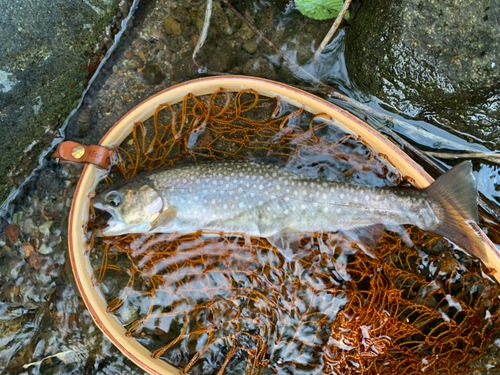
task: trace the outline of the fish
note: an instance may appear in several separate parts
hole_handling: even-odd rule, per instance
[[[199,231],[210,232],[243,233],[247,235],[268,238],[275,238],[286,233],[327,232],[354,230],[380,224],[390,227],[409,224],[445,237],[477,256],[484,255],[484,244],[475,232],[478,220],[477,206],[478,198],[477,188],[470,161],[463,162],[442,175],[426,189],[404,188],[378,188],[353,185],[322,178],[313,178],[287,169],[280,164],[251,159],[204,162],[171,167],[147,173],[106,189],[94,197],[93,206],[110,214],[111,218],[102,232],[102,236],[112,236],[134,233],[172,233],[185,234]]]

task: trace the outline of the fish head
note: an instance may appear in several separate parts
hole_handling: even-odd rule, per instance
[[[99,210],[103,210],[111,214],[112,218],[107,222],[108,226],[101,231],[104,236],[112,236],[131,233],[145,233],[149,231],[151,227],[151,223],[160,215],[164,208],[164,201],[161,195],[149,181],[139,180],[135,181],[132,181],[104,190],[95,197],[93,201],[93,206]]]

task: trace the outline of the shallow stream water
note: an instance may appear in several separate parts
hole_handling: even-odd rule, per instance
[[[141,370],[120,353],[103,335],[95,325],[86,309],[75,285],[67,252],[67,231],[69,210],[81,167],[57,164],[52,160],[46,159],[41,169],[26,185],[21,194],[10,204],[0,238],[0,374],[144,374]],[[195,25],[198,18],[203,15],[203,2],[157,0],[141,2],[129,30],[94,82],[82,106],[70,120],[66,133],[67,139],[96,144],[110,127],[131,108],[154,93],[188,79],[221,73],[254,74],[321,92],[304,73],[286,62],[274,51],[253,35],[225,9],[217,13],[221,20],[225,19],[235,32],[227,34],[217,22],[198,58],[201,68],[192,62],[192,52],[199,33]],[[388,107],[375,98],[367,98],[350,82],[343,58],[345,29],[341,31],[314,66],[310,65],[311,48],[317,46],[330,25],[330,21],[322,22],[304,20],[296,10],[262,1],[250,2],[234,2],[234,6],[243,13],[288,56],[300,63],[304,70],[348,96],[361,101],[385,114]],[[407,127],[383,122],[420,149],[433,151],[471,149],[487,152],[489,145],[478,139],[424,122],[392,115],[412,126]],[[492,209],[493,214],[500,213],[500,201],[498,165],[481,160],[474,160],[474,171],[479,190]],[[180,14],[182,33],[170,35],[165,32],[164,23],[170,13]],[[326,99],[361,116],[366,116],[347,103],[324,95]],[[482,365],[496,363],[497,350],[494,346],[482,361]],[[312,32],[299,36],[295,27],[299,23]],[[445,161],[435,160],[440,166],[452,165]],[[305,49],[303,39],[309,43]],[[218,55],[221,59],[209,59]]]

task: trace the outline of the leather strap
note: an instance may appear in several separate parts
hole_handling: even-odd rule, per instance
[[[108,169],[111,163],[111,156],[112,150],[101,146],[93,145],[83,145],[77,142],[71,141],[66,141],[59,144],[56,150],[52,156],[54,158],[59,158],[61,162],[66,162],[82,164],[83,163],[91,163],[105,169]]]

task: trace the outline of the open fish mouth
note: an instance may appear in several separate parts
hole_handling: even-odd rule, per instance
[[[113,217],[107,222],[107,226],[103,229],[102,230],[102,235],[105,236],[111,236],[121,234],[126,230],[126,226],[122,222],[118,220],[114,217]]]

